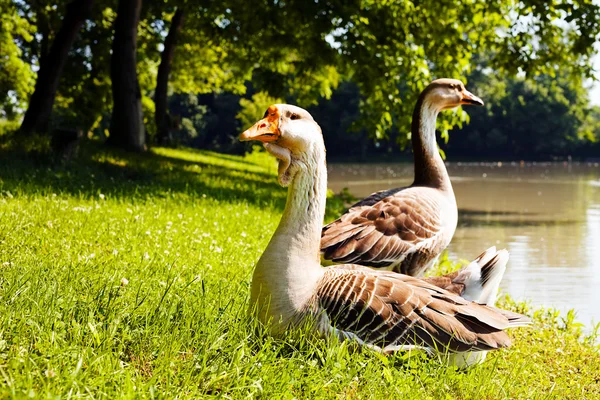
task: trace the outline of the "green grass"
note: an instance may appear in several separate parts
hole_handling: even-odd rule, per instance
[[[401,354],[387,357],[368,351],[354,352],[343,342],[292,337],[275,341],[246,316],[251,270],[275,228],[285,203],[285,190],[277,185],[275,162],[262,153],[239,157],[200,151],[159,149],[143,155],[132,155],[103,149],[92,144],[85,147],[79,159],[68,166],[50,165],[41,156],[27,157],[8,146],[0,147],[0,398],[197,398],[207,396],[227,398],[417,398],[421,399],[596,398],[600,396],[600,353],[594,337],[585,337],[571,315],[563,317],[550,310],[528,311],[536,318],[533,328],[512,330],[513,348],[492,353],[484,364],[463,372],[444,367],[422,356]],[[342,200],[334,197],[328,209],[329,219],[341,211]],[[507,307],[528,312],[527,306],[506,301]]]

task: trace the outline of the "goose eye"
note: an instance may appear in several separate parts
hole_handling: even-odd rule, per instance
[[[297,114],[291,114],[290,118],[291,120],[295,120],[300,119],[300,116]]]

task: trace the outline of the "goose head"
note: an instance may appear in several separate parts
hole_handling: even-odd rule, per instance
[[[255,140],[262,142],[265,149],[279,160],[278,176],[280,185],[287,186],[291,182],[298,171],[314,161],[315,155],[321,152],[324,154],[324,144],[321,129],[308,112],[300,107],[286,104],[276,104],[270,106],[265,113],[263,118],[241,134],[238,140],[243,141]]]
[[[422,96],[423,100],[429,103],[440,111],[455,108],[461,105],[476,105],[483,106],[484,102],[478,97],[467,90],[462,82],[458,80],[444,78],[433,81],[423,92]]]

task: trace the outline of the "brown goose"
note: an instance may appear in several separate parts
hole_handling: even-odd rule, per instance
[[[383,352],[418,348],[441,354],[450,353],[448,363],[465,366],[482,361],[486,351],[510,346],[510,341],[504,329],[530,323],[527,317],[470,301],[458,295],[467,293],[478,300],[484,292],[493,293],[492,302],[507,259],[507,252],[497,252],[492,248],[462,271],[439,282],[427,281],[389,271],[379,271],[357,265],[338,265],[323,269],[319,258],[321,226],[324,217],[327,185],[324,144],[320,128],[308,112],[295,106],[279,104],[269,107],[263,119],[240,135],[240,140],[257,140],[263,142],[267,151],[279,160],[278,179],[283,186],[289,186],[287,201],[280,223],[255,268],[251,288],[251,313],[268,326],[273,335],[306,323],[318,334],[334,335]],[[434,284],[453,289],[448,291]]]
[[[440,111],[464,105],[483,105],[483,101],[466,90],[462,82],[451,79],[434,80],[421,94],[414,109],[412,124],[412,140],[415,168],[414,181],[411,186],[377,192],[355,204],[337,220],[324,227],[322,231],[321,249],[324,253],[324,258],[335,262],[352,263],[373,267],[381,267],[412,276],[421,276],[434,262],[451,241],[457,225],[457,205],[448,174],[443,161],[439,154],[435,137],[436,119]]]

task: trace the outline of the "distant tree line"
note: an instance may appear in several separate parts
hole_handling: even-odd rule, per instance
[[[486,100],[486,107],[469,109],[469,121],[451,131],[449,139],[440,133],[439,142],[442,150],[455,159],[565,159],[569,156],[600,158],[600,107],[590,107],[586,90],[580,85],[571,84],[570,80],[542,75],[534,79],[519,78],[500,80],[493,75],[473,74],[469,79],[469,88]],[[246,145],[235,140],[242,129],[251,125],[267,105],[278,100],[254,95],[254,101],[249,101],[239,95],[224,93],[219,95],[174,94],[170,97],[169,110],[177,124],[172,133],[172,140],[177,144],[239,154],[249,149]],[[353,129],[360,117],[360,92],[353,82],[342,82],[329,99],[321,98],[317,104],[307,108],[322,127],[329,158],[364,161],[383,156],[388,160],[398,156],[410,156],[410,146],[405,146],[409,127],[394,126],[389,132],[387,138],[373,140],[365,129]],[[244,118],[246,101],[257,109],[249,112],[250,118]],[[248,88],[247,95],[252,94],[252,88]]]
[[[232,0],[196,2],[181,0],[148,1],[138,0],[63,0],[51,4],[35,0],[0,0],[0,49],[0,121],[20,121],[19,135],[50,134],[54,129],[64,127],[95,133],[109,144],[132,151],[143,151],[149,144],[182,144],[233,152],[247,149],[235,141],[236,134],[258,116],[272,102],[287,101],[309,108],[323,127],[330,155],[367,158],[370,154],[393,153],[406,146],[413,104],[422,88],[435,77],[447,76],[469,81],[469,86],[489,100],[485,110],[473,112],[470,125],[465,125],[469,116],[462,111],[444,114],[438,127],[444,140],[452,128],[462,127],[445,148],[458,154],[551,156],[579,150],[598,138],[598,111],[589,107],[582,81],[594,75],[590,61],[600,34],[600,7],[586,0],[539,1],[429,0],[418,2],[363,0],[344,1],[266,0]],[[545,126],[532,122],[534,118],[543,119]]]
[[[470,112],[470,121],[460,129],[452,132],[452,138],[443,147],[446,152],[454,157],[472,158],[531,159],[566,159],[570,156],[574,157],[600,159],[600,106],[590,106],[587,90],[579,83],[574,83],[560,75],[552,77],[545,75],[539,76],[534,79],[519,79],[501,80],[493,75],[474,74],[471,80],[479,94],[487,100],[485,109]]]

